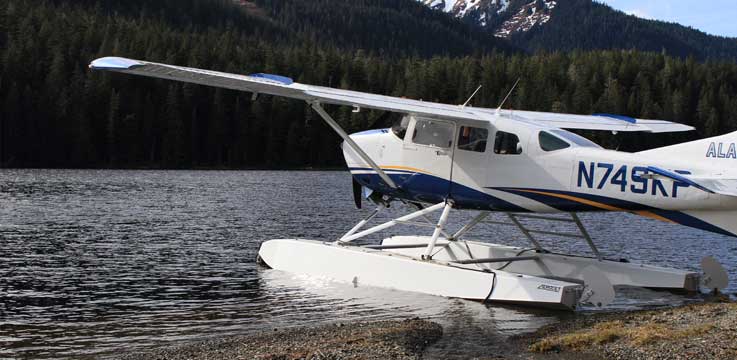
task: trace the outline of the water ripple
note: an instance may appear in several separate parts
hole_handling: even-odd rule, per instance
[[[478,339],[529,331],[567,314],[496,306],[383,289],[359,287],[261,269],[254,262],[260,242],[273,238],[298,238],[335,239],[371,209],[353,210],[349,176],[342,172],[0,170],[0,358],[74,358],[111,355],[122,349],[127,351],[206,337],[249,333],[263,329],[330,322],[424,316],[443,323],[448,333]],[[584,219],[606,255],[695,270],[702,254],[712,254],[728,266],[732,278],[737,278],[737,246],[733,239],[623,214],[583,214]],[[619,295],[613,308],[655,306],[684,300],[680,296],[628,289]],[[471,236],[525,246],[511,229],[478,227]],[[582,243],[547,239],[546,246],[557,251],[582,251]],[[470,214],[452,214],[456,224]],[[368,242],[377,241],[388,233],[380,233]],[[436,353],[448,355],[440,345]],[[398,232],[408,234],[417,230],[408,229]]]

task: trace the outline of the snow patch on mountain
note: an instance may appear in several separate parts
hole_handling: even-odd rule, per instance
[[[416,0],[431,8],[451,14],[459,18],[469,19],[484,27],[488,27],[491,23],[495,24],[492,30],[496,37],[509,37],[515,33],[528,31],[537,25],[543,25],[551,19],[551,12],[557,5],[557,0],[532,0],[521,2],[515,2],[512,9],[510,0]],[[497,19],[504,19],[500,26]]]
[[[557,6],[557,2],[552,0],[542,0],[542,7],[538,8],[540,1],[534,1],[528,4],[521,6],[517,13],[503,23],[493,34],[497,37],[507,38],[517,32],[527,32],[537,25],[541,25],[547,23],[551,18],[551,11]]]
[[[417,0],[434,9],[439,10],[456,15],[458,17],[463,17],[474,10],[485,10],[493,7],[498,14],[504,11],[508,8],[510,0]]]

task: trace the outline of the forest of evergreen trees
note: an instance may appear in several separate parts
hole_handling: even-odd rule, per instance
[[[698,133],[670,135],[632,135],[588,134],[607,146],[635,150],[737,130],[737,65],[733,62],[703,62],[635,51],[603,51],[524,54],[494,39],[485,40],[465,26],[408,1],[377,0],[343,1],[354,5],[337,13],[323,6],[334,0],[296,1],[257,0],[245,8],[224,0],[162,0],[155,2],[136,0],[0,0],[0,167],[227,168],[261,167],[269,168],[342,166],[339,140],[303,102],[265,96],[251,102],[251,94],[87,70],[88,63],[99,56],[115,55],[236,73],[270,72],[288,76],[299,82],[450,103],[462,103],[478,85],[484,85],[473,105],[495,107],[517,78],[522,79],[509,105],[517,109],[581,113],[605,112],[677,121],[698,127]],[[335,118],[350,132],[387,125],[390,119],[378,112],[352,113],[349,107],[329,107]],[[326,12],[321,24],[319,11]]]

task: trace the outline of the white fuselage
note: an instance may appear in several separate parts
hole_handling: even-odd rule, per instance
[[[501,118],[494,121],[445,122],[441,120],[406,117],[406,136],[399,131],[385,129],[353,134],[352,138],[398,184],[399,190],[390,189],[349,147],[344,146],[344,155],[348,166],[355,178],[364,186],[391,196],[419,202],[435,203],[448,198],[454,200],[456,208],[498,211],[558,212],[599,211],[630,211],[648,217],[716,231],[684,211],[727,211],[737,209],[737,198],[707,192],[683,182],[653,176],[648,167],[655,166],[694,176],[709,176],[722,169],[715,170],[712,163],[706,162],[697,163],[656,153],[629,153],[604,149],[572,133],[554,128],[547,128]]]

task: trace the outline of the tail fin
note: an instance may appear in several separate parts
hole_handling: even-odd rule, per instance
[[[700,173],[688,174],[679,173],[652,166],[648,168],[653,174],[684,182],[705,191],[731,197],[737,197],[737,131],[724,135],[645,151],[638,153],[645,158],[657,159],[672,164],[683,164],[686,169],[697,167]],[[674,211],[661,211],[663,216],[673,221],[684,225],[730,236],[737,237],[737,210],[691,210],[682,212]]]
[[[722,169],[726,170],[737,165],[737,131],[724,135],[655,149],[645,151],[637,153],[650,157],[663,157],[676,159],[679,162],[705,164],[717,170]]]
[[[651,158],[672,164],[683,164],[686,169],[695,168],[697,173],[676,173],[654,166],[647,167],[652,173],[685,183],[705,191],[722,195],[737,197],[737,131],[724,135],[655,149],[637,153],[646,158]]]

